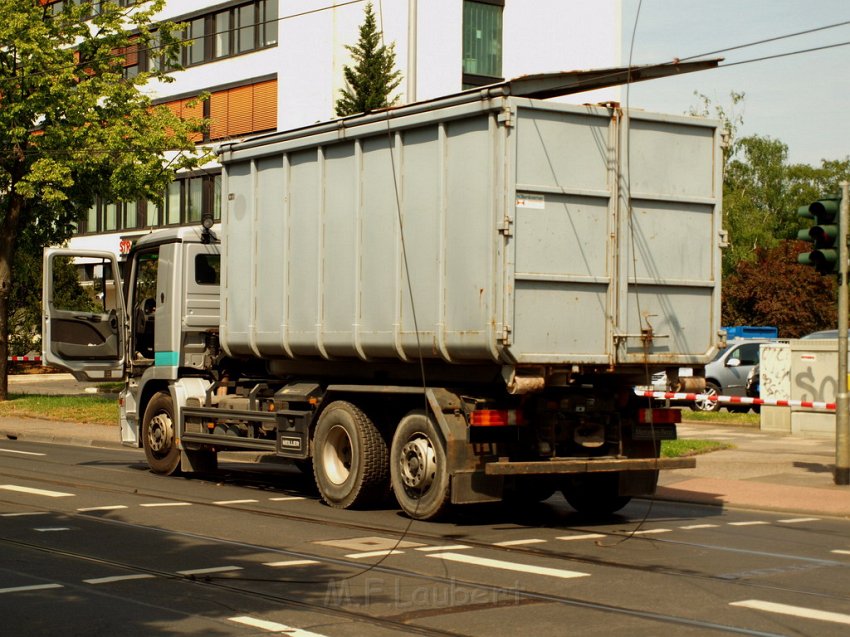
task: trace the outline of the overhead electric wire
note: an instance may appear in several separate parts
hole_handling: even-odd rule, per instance
[[[666,62],[650,65],[650,68],[671,65],[678,62],[687,61],[783,40],[850,25],[850,20],[842,21],[741,44],[683,57],[678,57]],[[252,25],[258,27],[265,26],[272,23],[301,17],[364,2],[368,0],[349,0],[333,5],[328,5],[263,21]],[[842,43],[807,49],[720,65],[721,68],[787,56],[805,53],[848,45],[850,41]],[[35,72],[28,77],[46,74],[58,70],[79,67],[79,63]],[[221,34],[240,30],[235,28],[202,35],[205,37],[214,37]],[[198,38],[184,38],[175,40],[175,44],[184,44],[193,41]],[[105,61],[111,58],[125,58],[120,54],[115,54],[104,58],[97,58],[101,61]],[[0,78],[0,82],[15,80],[19,78]],[[163,47],[149,47],[147,51],[155,51]],[[178,19],[178,21],[191,20],[191,16]],[[193,65],[187,68],[192,68],[198,65]]]

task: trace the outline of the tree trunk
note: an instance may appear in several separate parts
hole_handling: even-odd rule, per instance
[[[13,273],[12,268],[23,205],[23,199],[13,192],[8,195],[9,204],[5,218],[0,226],[0,401],[8,400],[8,367],[9,345],[9,326],[8,322],[9,310],[9,299],[11,294]]]

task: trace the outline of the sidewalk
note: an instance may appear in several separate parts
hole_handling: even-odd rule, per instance
[[[850,518],[850,486],[834,485],[835,442],[833,438],[810,438],[763,432],[757,429],[707,424],[679,424],[679,437],[727,441],[735,448],[697,456],[697,468],[661,472],[657,497],[664,500],[682,501],[736,508],[747,508]],[[120,447],[118,426],[89,425],[22,418],[0,417],[0,437],[14,439],[93,446]],[[32,377],[10,377],[10,391],[14,393],[60,393],[85,394],[87,389],[65,373]]]

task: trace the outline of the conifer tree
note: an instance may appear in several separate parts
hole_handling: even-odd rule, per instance
[[[344,66],[344,75],[347,87],[341,91],[342,96],[337,100],[335,109],[338,116],[363,113],[393,105],[397,101],[397,97],[390,97],[401,81],[401,72],[395,68],[395,53],[394,42],[387,47],[382,42],[381,33],[378,29],[372,3],[366,5],[364,22],[360,26],[358,43],[354,46],[346,46],[355,63],[353,67]]]

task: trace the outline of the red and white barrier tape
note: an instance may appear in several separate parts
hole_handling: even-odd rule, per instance
[[[815,409],[836,410],[836,403],[821,402],[813,401],[780,400],[733,396],[723,396],[704,394],[645,391],[635,387],[635,394],[641,397],[660,399],[666,400],[687,401],[707,400],[724,404],[754,405],[798,407]]]
[[[41,362],[41,356],[9,356],[7,360],[11,362]]]

